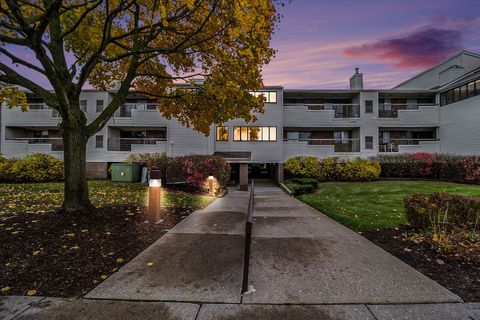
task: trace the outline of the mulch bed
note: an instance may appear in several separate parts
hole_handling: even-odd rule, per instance
[[[87,293],[158,239],[191,212],[192,208],[164,207],[164,220],[158,224],[147,223],[145,208],[138,206],[112,206],[93,210],[87,214],[68,215],[55,212],[23,213],[8,217],[1,217],[0,224],[3,229],[0,234],[0,295],[36,295],[60,297],[81,297]]]
[[[401,227],[391,228],[375,231],[367,231],[360,233],[365,237],[374,243],[422,273],[458,295],[466,302],[480,302],[480,258],[477,253],[473,253],[468,257],[462,256],[461,258],[442,252],[434,247],[429,241],[424,241],[417,243],[405,237],[406,234],[411,234],[417,231],[409,226],[399,226]]]

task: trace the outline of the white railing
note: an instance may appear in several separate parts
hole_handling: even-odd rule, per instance
[[[392,153],[399,152],[400,145],[401,146],[419,145],[422,142],[426,142],[439,141],[439,139],[410,139],[406,138],[404,139],[390,139],[387,141],[380,141],[379,144],[379,152],[384,153]]]
[[[331,104],[325,103],[327,104],[286,104],[285,107],[303,106],[308,111],[333,111],[335,118],[360,118],[360,104]]]
[[[381,118],[398,118],[398,111],[401,110],[419,110],[420,105],[421,106],[437,106],[437,104],[433,103],[407,104],[402,104],[382,103],[384,104],[379,104],[378,109],[378,117]]]
[[[328,145],[334,146],[334,152],[360,152],[360,139],[284,139],[284,141],[294,141],[305,142],[309,145],[330,146]]]
[[[156,103],[126,103],[121,105],[117,111],[115,112],[114,116],[119,117],[123,117],[128,118],[132,117],[132,110],[151,111],[158,111],[157,107],[158,107]]]
[[[60,114],[55,110],[49,107],[47,104],[43,103],[28,103],[28,111],[48,110],[51,110],[51,116],[55,118],[60,117]]]
[[[51,151],[63,151],[63,139],[61,138],[11,138],[5,140],[9,141],[13,141],[24,142],[30,144],[46,144],[51,145]]]
[[[108,151],[132,151],[132,145],[156,145],[160,142],[164,142],[167,140],[164,138],[108,138]]]

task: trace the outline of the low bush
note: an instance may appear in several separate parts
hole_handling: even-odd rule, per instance
[[[25,157],[25,158],[13,161],[7,175],[11,181],[18,182],[44,182],[59,181],[63,179],[64,175],[64,170],[63,161],[60,160],[51,155],[45,154],[34,154]]]
[[[359,158],[351,160],[344,160],[337,158],[329,158],[319,159],[315,157],[294,157],[287,160],[285,164],[285,170],[292,176],[298,178],[314,178],[323,181],[371,181],[379,178],[381,170],[380,163],[376,160],[371,160]]]
[[[423,229],[430,228],[436,231],[447,228],[467,228],[474,227],[479,223],[480,205],[480,199],[460,195],[445,193],[435,193],[431,194],[419,194],[409,195],[404,198],[404,202],[406,218],[412,226]]]
[[[7,182],[12,181],[11,168],[14,161],[12,160],[10,160],[0,155],[0,182]]]
[[[319,181],[315,179],[311,178],[292,178],[294,179],[290,179],[289,182],[298,184],[303,185],[313,185],[315,189],[318,187]]]
[[[176,157],[168,157],[164,154],[154,153],[156,154],[130,154],[125,162],[131,163],[135,163],[146,168],[160,170],[162,177],[168,181],[183,181],[192,186],[199,189],[206,189],[207,178],[211,175],[215,177],[216,185],[217,188],[224,188],[230,177],[230,166],[222,157],[211,155],[195,155]]]
[[[287,183],[287,187],[289,188],[293,195],[299,195],[311,193],[315,192],[316,189],[314,185],[310,184],[301,184],[292,182],[288,182],[290,183]]]
[[[467,183],[480,183],[480,156],[459,156],[444,154],[418,153],[413,154],[383,155],[373,158],[380,163],[381,169],[381,175],[385,177],[398,178],[424,178]]]

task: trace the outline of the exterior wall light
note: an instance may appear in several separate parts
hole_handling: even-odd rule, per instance
[[[149,179],[149,193],[148,216],[148,221],[151,223],[156,223],[160,220],[161,214],[161,179]]]

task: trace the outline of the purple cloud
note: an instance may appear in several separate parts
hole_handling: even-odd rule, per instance
[[[404,36],[392,37],[358,46],[351,47],[343,50],[343,55],[349,58],[368,58],[389,63],[392,68],[401,69],[415,69],[428,67],[437,63],[463,48],[463,41],[462,32],[458,30],[435,28],[429,28],[416,31]]]

